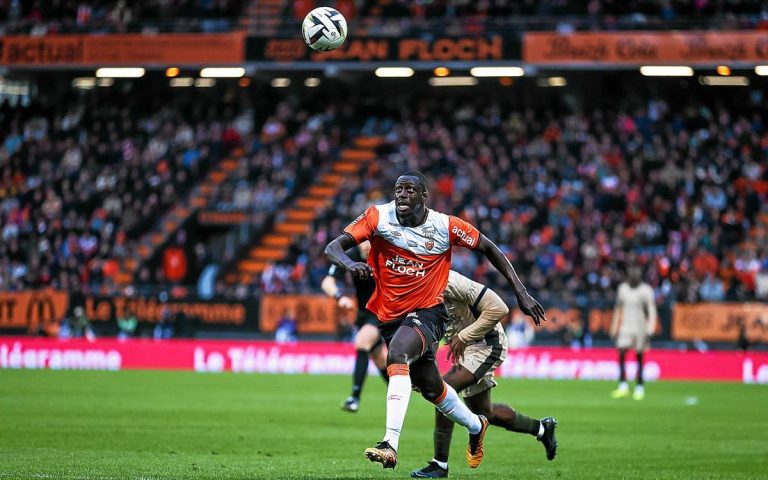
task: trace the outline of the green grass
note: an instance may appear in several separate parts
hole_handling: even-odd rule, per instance
[[[370,377],[359,414],[342,413],[337,406],[347,393],[350,381],[346,376],[280,376],[178,372],[96,372],[8,371],[0,371],[0,478],[119,479],[165,479],[192,478],[253,479],[409,478],[409,472],[424,465],[432,456],[432,410],[420,396],[414,394],[401,441],[399,465],[393,473],[367,461],[362,452],[382,437],[384,426],[384,383]],[[765,479],[768,474],[768,387],[755,385],[686,383],[651,383],[645,401],[608,399],[613,383],[589,382],[501,380],[493,399],[509,403],[531,416],[554,415],[560,422],[557,430],[560,447],[556,461],[546,462],[542,446],[531,437],[491,428],[486,441],[486,459],[480,468],[472,471],[464,464],[465,432],[456,429],[451,458],[451,479],[681,478]]]

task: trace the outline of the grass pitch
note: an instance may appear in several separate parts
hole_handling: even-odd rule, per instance
[[[400,447],[398,468],[385,471],[365,459],[362,450],[380,440],[384,429],[384,384],[377,377],[369,377],[359,414],[343,413],[338,406],[348,392],[351,379],[346,376],[288,376],[131,371],[123,372],[96,372],[8,371],[0,371],[0,479],[46,478],[77,479],[285,479],[410,478],[409,471],[424,466],[432,455],[432,409],[419,395],[413,395]],[[465,465],[466,433],[458,427],[454,433],[450,466],[451,479],[548,479],[609,478],[613,479],[692,478],[754,479],[768,477],[768,386],[711,383],[650,383],[645,401],[609,399],[612,382],[528,381],[501,379],[493,400],[509,403],[532,417],[556,416],[560,448],[555,462],[546,461],[543,447],[531,437],[492,427],[487,437],[485,462],[475,471]]]

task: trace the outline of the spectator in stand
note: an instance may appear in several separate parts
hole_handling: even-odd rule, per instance
[[[278,343],[295,343],[298,338],[298,326],[294,311],[292,309],[286,308],[275,329],[275,341]]]
[[[79,338],[83,337],[89,341],[95,341],[96,337],[93,329],[91,325],[90,320],[86,314],[85,310],[82,306],[74,307],[72,320],[70,325],[71,329],[71,337],[75,338]]]
[[[138,319],[134,313],[127,307],[121,316],[117,318],[118,332],[118,340],[126,340],[134,336],[138,325]]]
[[[174,334],[174,316],[167,302],[168,300],[168,295],[165,291],[160,294],[160,300],[162,304],[160,320],[156,325],[154,329],[153,336],[154,340],[171,339]]]

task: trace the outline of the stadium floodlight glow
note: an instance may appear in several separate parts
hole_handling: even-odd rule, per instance
[[[749,86],[749,79],[744,76],[730,76],[726,77],[720,76],[700,76],[699,79],[699,83],[703,85],[712,86]]]
[[[114,68],[110,67],[108,68],[100,68],[96,70],[96,77],[101,78],[138,78],[143,77],[146,69],[137,67],[123,68]]]
[[[305,78],[304,85],[307,87],[312,88],[316,87],[320,85],[320,79],[315,77],[311,77],[306,79]]]
[[[429,79],[429,84],[434,87],[453,86],[474,86],[478,84],[478,80],[474,77],[460,76],[455,76],[453,77],[433,77]]]
[[[537,85],[541,87],[563,87],[567,86],[567,80],[563,77],[547,77],[545,78],[541,78],[537,79]]]
[[[111,87],[114,83],[114,79],[112,78],[99,78],[97,81],[97,85],[100,87]]]
[[[172,78],[177,77],[180,73],[180,69],[177,67],[170,67],[168,68],[167,68],[165,73],[166,77]]]
[[[640,73],[644,76],[693,76],[694,73],[692,68],[687,66],[642,66],[640,69]]]
[[[442,67],[437,67],[433,70],[433,74],[437,77],[445,77],[449,75],[450,75],[450,70],[446,67],[444,67],[440,66]]]
[[[197,78],[196,80],[195,78],[194,86],[200,88],[207,88],[212,87],[216,84],[216,80],[211,78]]]
[[[95,87],[96,83],[96,77],[79,77],[73,79],[72,84],[73,88],[86,89],[91,89]]]
[[[271,86],[275,88],[285,88],[290,86],[291,82],[292,81],[288,78],[278,77],[271,80]]]
[[[549,77],[548,80],[548,85],[551,87],[563,87],[567,86],[567,80],[563,77]]]
[[[406,78],[414,76],[414,69],[407,67],[380,67],[375,70],[375,76],[382,78]]]
[[[768,65],[761,65],[755,67],[755,73],[760,76],[768,76]]]
[[[731,75],[731,68],[725,65],[720,65],[716,67],[716,71],[719,75],[723,76],[727,76]]]
[[[192,87],[195,83],[195,79],[191,77],[178,77],[170,79],[169,83],[170,87]]]
[[[514,66],[507,67],[497,66],[493,66],[489,67],[475,67],[470,70],[470,74],[475,77],[519,77],[524,76],[525,72],[523,68]]]
[[[237,78],[245,76],[245,69],[241,67],[209,67],[203,68],[200,72],[200,76],[204,78]]]

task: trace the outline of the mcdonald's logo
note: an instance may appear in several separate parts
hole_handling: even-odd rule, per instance
[[[0,328],[17,329],[25,329],[30,333],[37,333],[42,331],[50,335],[57,334],[60,323],[67,311],[69,295],[65,292],[59,291],[23,291],[10,293],[0,293]]]

